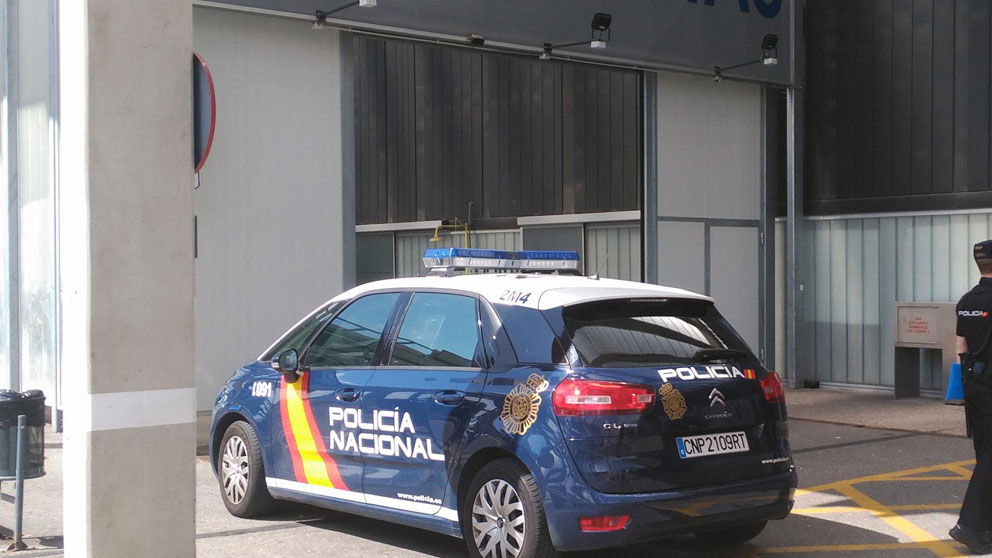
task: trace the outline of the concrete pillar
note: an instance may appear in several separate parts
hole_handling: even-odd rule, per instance
[[[77,0],[61,3],[59,17],[61,126],[59,220],[65,421],[64,456],[64,538],[67,557],[188,557],[194,555],[194,457],[192,185],[190,81],[192,42],[192,7],[189,1],[123,0]]]

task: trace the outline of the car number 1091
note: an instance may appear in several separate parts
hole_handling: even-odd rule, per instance
[[[747,452],[749,448],[747,438],[744,432],[732,432],[675,438],[680,457],[683,459],[723,454]]]

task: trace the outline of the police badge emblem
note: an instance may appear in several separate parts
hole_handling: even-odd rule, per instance
[[[678,420],[682,418],[687,410],[686,400],[679,390],[670,384],[666,383],[659,389],[659,393],[662,399],[663,407],[665,412],[671,420]]]
[[[537,418],[538,410],[542,400],[538,394],[546,389],[549,384],[545,378],[536,374],[531,374],[525,383],[517,384],[505,397],[500,419],[507,433],[522,435],[533,425]]]

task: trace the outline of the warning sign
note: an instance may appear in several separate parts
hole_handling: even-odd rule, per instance
[[[911,318],[907,325],[907,331],[911,333],[927,335],[930,331],[930,324],[928,320],[922,316],[918,316]]]
[[[939,336],[940,319],[938,307],[917,307],[897,307],[897,343],[907,345],[939,345]]]

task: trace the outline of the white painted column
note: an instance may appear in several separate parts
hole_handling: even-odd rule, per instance
[[[61,3],[60,24],[61,177],[60,244],[65,431],[64,446],[64,538],[67,557],[188,557],[194,555],[194,458],[192,184],[190,82],[192,42],[192,8],[190,2],[143,0],[77,0]]]

